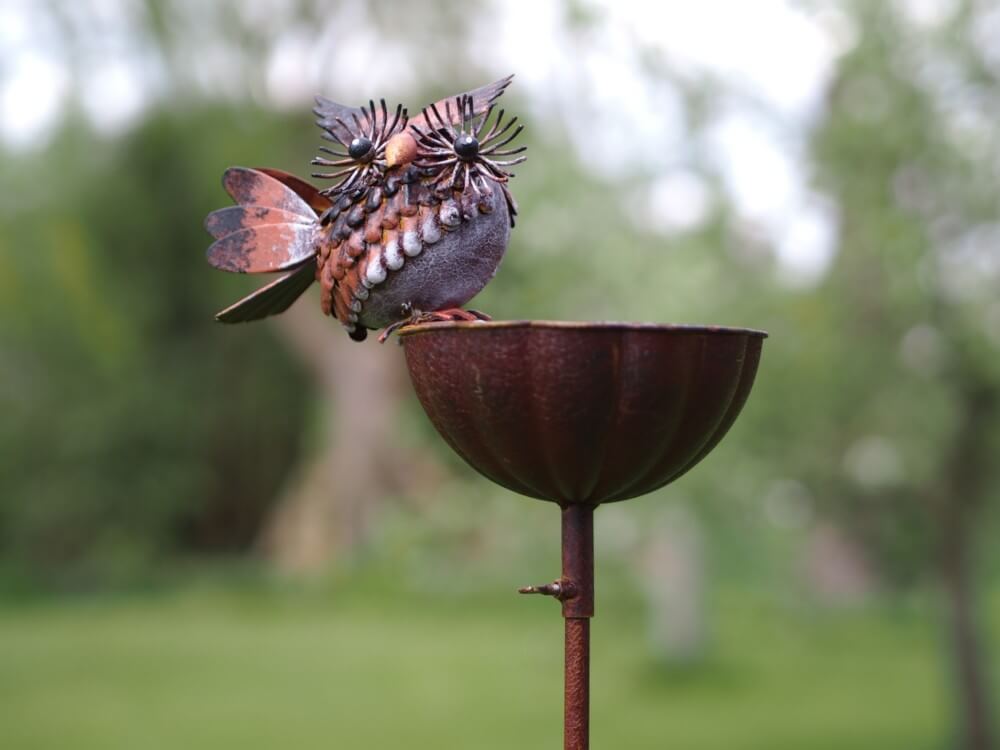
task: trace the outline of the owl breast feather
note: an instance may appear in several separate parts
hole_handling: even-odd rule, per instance
[[[383,328],[416,312],[440,310],[463,306],[493,278],[506,251],[511,224],[507,201],[500,185],[490,185],[479,196],[472,190],[452,191],[444,196],[419,182],[405,184],[374,186],[351,200],[342,200],[327,228],[318,259],[317,275],[322,287],[323,312],[335,315],[350,332],[359,326],[372,329]]]

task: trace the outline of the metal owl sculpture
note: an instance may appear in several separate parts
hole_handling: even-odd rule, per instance
[[[509,146],[523,128],[494,104],[512,80],[512,75],[492,84],[436,102],[411,118],[401,105],[390,111],[384,100],[354,109],[317,96],[317,123],[334,148],[320,147],[324,155],[311,163],[330,169],[312,176],[336,181],[321,191],[295,176],[273,169],[231,168],[224,173],[223,187],[238,205],[212,212],[204,224],[215,240],[206,253],[211,266],[236,273],[284,273],[280,277],[217,314],[224,324],[256,320],[285,311],[315,281],[320,282],[322,311],[340,321],[354,340],[363,341],[369,329],[383,329],[382,340],[398,325],[417,321],[489,319],[483,314],[459,309],[492,279],[505,252],[518,208],[508,187],[509,167],[524,161],[523,148]]]

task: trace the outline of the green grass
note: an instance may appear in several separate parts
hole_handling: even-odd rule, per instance
[[[373,592],[360,582],[312,591],[235,590],[211,587],[136,598],[6,605],[0,614],[0,747],[9,750],[159,749],[474,748],[480,750],[561,747],[561,622],[554,602],[519,598],[508,592],[418,595],[377,583]],[[918,749],[946,747],[948,702],[934,623],[919,606],[889,611],[882,607],[835,614],[782,604],[765,595],[733,591],[715,596],[712,650],[704,664],[673,670],[650,663],[641,604],[626,594],[604,596],[594,627],[592,746],[609,750],[680,748],[685,750]]]

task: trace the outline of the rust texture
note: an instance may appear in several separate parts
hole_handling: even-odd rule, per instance
[[[589,684],[590,620],[586,618],[565,618],[565,667],[564,678],[565,692],[564,715],[564,750],[587,750],[589,746]]]
[[[564,750],[589,749],[590,618],[594,616],[594,509],[600,504],[644,495],[678,478],[706,456],[731,427],[750,393],[766,333],[747,329],[607,323],[513,322],[449,322],[408,325],[399,331],[411,378],[422,406],[445,441],[476,470],[498,484],[525,495],[558,503],[562,513],[562,576],[550,584],[522,587],[520,593],[549,595],[560,601],[565,622]]]
[[[569,595],[559,597],[562,602],[562,615],[567,618],[588,618],[594,616],[594,558],[593,507],[587,505],[571,504],[562,507],[562,576],[565,583],[563,589],[569,589]]]
[[[593,506],[572,504],[562,507],[562,579],[570,593],[562,598],[562,612],[565,622],[564,707],[564,746],[566,750],[586,750],[589,746],[590,619],[594,614],[594,561]]]
[[[697,464],[723,437],[742,409],[753,383],[765,333],[746,329],[598,323],[506,322],[432,323],[402,328],[400,333],[411,378],[422,406],[445,441],[476,470],[498,484],[524,495],[560,503],[595,505],[644,495],[672,481]]]

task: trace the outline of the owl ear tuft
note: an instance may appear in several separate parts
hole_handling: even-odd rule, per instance
[[[316,124],[334,136],[342,143],[349,143],[353,136],[348,125],[356,118],[364,116],[364,111],[360,108],[347,106],[318,95],[315,98],[316,105],[312,110],[318,117]]]
[[[481,115],[486,112],[490,105],[500,98],[513,79],[513,73],[494,82],[470,91],[446,97],[427,107],[425,111],[432,112],[435,107],[443,116],[449,108],[451,112],[452,125],[460,125],[462,118],[462,112],[457,108],[448,106],[458,100],[462,100],[468,97],[471,102],[471,115],[476,116]],[[435,128],[435,123],[428,121],[426,116],[422,113],[410,119],[410,123],[421,129],[431,129]]]
[[[313,112],[322,119],[333,119],[339,117],[349,122],[352,114],[360,114],[361,110],[355,107],[351,107],[339,103],[319,95],[315,96],[316,105],[313,109]]]

